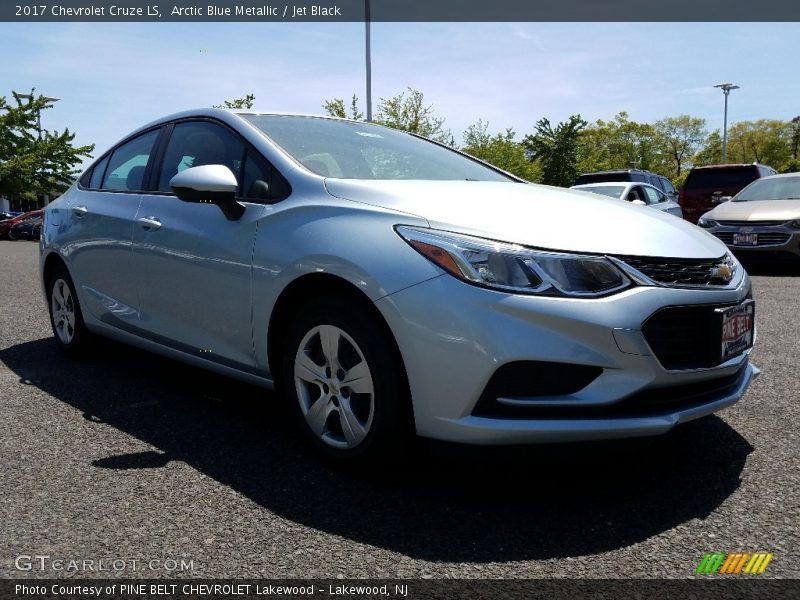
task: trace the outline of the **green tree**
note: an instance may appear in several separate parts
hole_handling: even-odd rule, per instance
[[[469,126],[463,136],[464,145],[462,150],[471,155],[528,181],[537,182],[541,180],[541,171],[538,165],[529,161],[523,145],[515,141],[515,130],[508,128],[505,132],[492,135],[488,134],[488,124],[480,119],[474,124]]]
[[[722,160],[722,136],[719,130],[715,130],[708,135],[699,151],[693,156],[692,161],[693,166],[703,166],[715,164],[720,164]]]
[[[573,184],[579,173],[578,168],[578,154],[580,134],[588,123],[578,115],[572,115],[567,121],[559,123],[554,129],[548,119],[542,118],[536,124],[536,133],[525,136],[523,143],[530,157],[540,165],[542,174],[541,182],[545,184],[567,187]]]
[[[409,87],[407,91],[390,98],[381,98],[375,115],[374,122],[393,128],[417,134],[432,140],[455,146],[455,141],[450,131],[444,127],[445,119],[435,115],[432,105],[424,105],[424,93]],[[350,107],[350,115],[346,115],[344,100],[336,98],[323,102],[323,108],[328,115],[343,118],[350,118],[356,120],[363,120],[363,113],[359,110],[357,96],[353,95]]]
[[[790,122],[791,140],[790,140],[792,159],[795,160],[800,159],[800,116],[795,116]]]
[[[653,125],[631,121],[626,112],[620,112],[610,121],[599,120],[583,130],[579,140],[578,163],[580,172],[588,172],[612,169],[630,169],[634,168],[658,171],[663,170],[663,160],[657,134]]]
[[[736,162],[747,163],[756,162],[778,168],[792,159],[791,141],[792,135],[792,128],[790,122],[779,120],[762,119],[754,121],[743,121],[733,124],[729,129],[727,155],[728,162]]]
[[[74,167],[86,157],[90,157],[95,145],[74,147],[73,142],[76,135],[65,128],[64,132],[39,130],[40,112],[51,108],[52,104],[43,95],[35,96],[33,88],[26,98],[12,91],[13,103],[9,103],[5,97],[0,97],[0,195],[15,200],[34,201],[43,195],[57,196],[70,186],[78,172]]]
[[[332,100],[324,101],[323,108],[329,116],[341,118],[348,118],[352,120],[364,120],[364,114],[358,109],[358,100],[357,95],[354,94],[351,99],[349,117],[345,108],[344,100],[336,98]]]
[[[664,166],[669,168],[662,173],[673,179],[679,179],[683,171],[691,168],[691,159],[700,149],[707,136],[705,128],[705,120],[701,118],[695,118],[688,115],[681,115],[677,117],[669,117],[657,121],[654,126],[658,142],[665,157]]]
[[[213,108],[240,109],[251,109],[253,106],[256,98],[253,93],[249,93],[245,96],[231,100],[226,100],[220,105],[213,105]]]

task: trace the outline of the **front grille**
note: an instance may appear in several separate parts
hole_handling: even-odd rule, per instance
[[[724,256],[716,259],[691,259],[617,256],[617,258],[653,280],[668,285],[724,285],[728,282],[720,281],[712,277],[712,271],[726,260]]]
[[[792,235],[780,232],[753,232],[757,234],[757,244],[754,246],[762,246],[781,245],[787,243]],[[734,232],[729,232],[719,231],[713,234],[726,245],[733,246]],[[745,245],[741,246],[736,247],[741,248],[753,247],[753,245]]]
[[[721,363],[721,332],[722,321],[716,309],[733,305],[712,305],[669,307],[657,311],[644,322],[642,332],[654,354],[665,369],[674,370],[712,367]]]
[[[778,227],[784,225],[785,221],[718,221],[716,222],[723,226],[738,227]]]
[[[480,415],[501,418],[528,419],[586,419],[637,418],[662,415],[677,411],[698,407],[714,402],[731,394],[741,385],[746,374],[746,364],[743,364],[736,373],[700,382],[644,390],[613,404],[598,406],[566,406],[552,407],[536,406],[534,402],[524,406],[508,406],[496,404],[497,410],[493,413]]]

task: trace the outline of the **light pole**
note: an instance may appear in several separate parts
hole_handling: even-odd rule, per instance
[[[37,139],[41,140],[42,135],[41,120],[41,110],[37,108]],[[36,97],[32,94],[16,94],[17,97],[22,98],[28,99],[32,103]],[[54,103],[60,100],[60,98],[53,97],[49,97],[45,96],[44,99],[47,103]],[[43,204],[46,206],[49,202],[49,194],[43,194]]]
[[[722,89],[724,96],[724,116],[723,135],[722,158],[722,163],[727,163],[727,121],[728,101],[728,97],[731,90],[738,89],[740,86],[729,83],[715,85],[714,87]]]
[[[365,0],[365,43],[366,47],[365,51],[366,65],[366,117],[368,122],[372,122],[371,72],[371,47],[370,0]]]

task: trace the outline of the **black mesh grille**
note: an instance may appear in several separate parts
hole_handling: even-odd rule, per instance
[[[757,246],[781,245],[787,243],[791,237],[790,234],[779,232],[757,232]],[[733,245],[734,232],[727,232],[719,231],[714,233],[714,235],[727,245]],[[746,248],[749,246],[746,245],[741,248]]]
[[[664,368],[672,370],[714,367],[721,363],[721,355],[722,319],[715,309],[733,305],[711,305],[676,307],[668,307],[660,310],[647,319],[642,327],[642,331],[649,345]]]
[[[713,269],[724,262],[724,256],[716,259],[691,259],[617,256],[617,258],[657,282],[669,285],[725,285],[727,282],[712,278]]]

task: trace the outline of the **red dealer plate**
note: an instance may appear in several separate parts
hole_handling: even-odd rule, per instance
[[[750,299],[738,305],[730,308],[716,310],[721,314],[722,323],[721,332],[721,357],[723,362],[739,354],[752,347],[754,335],[754,315],[755,303]]]

